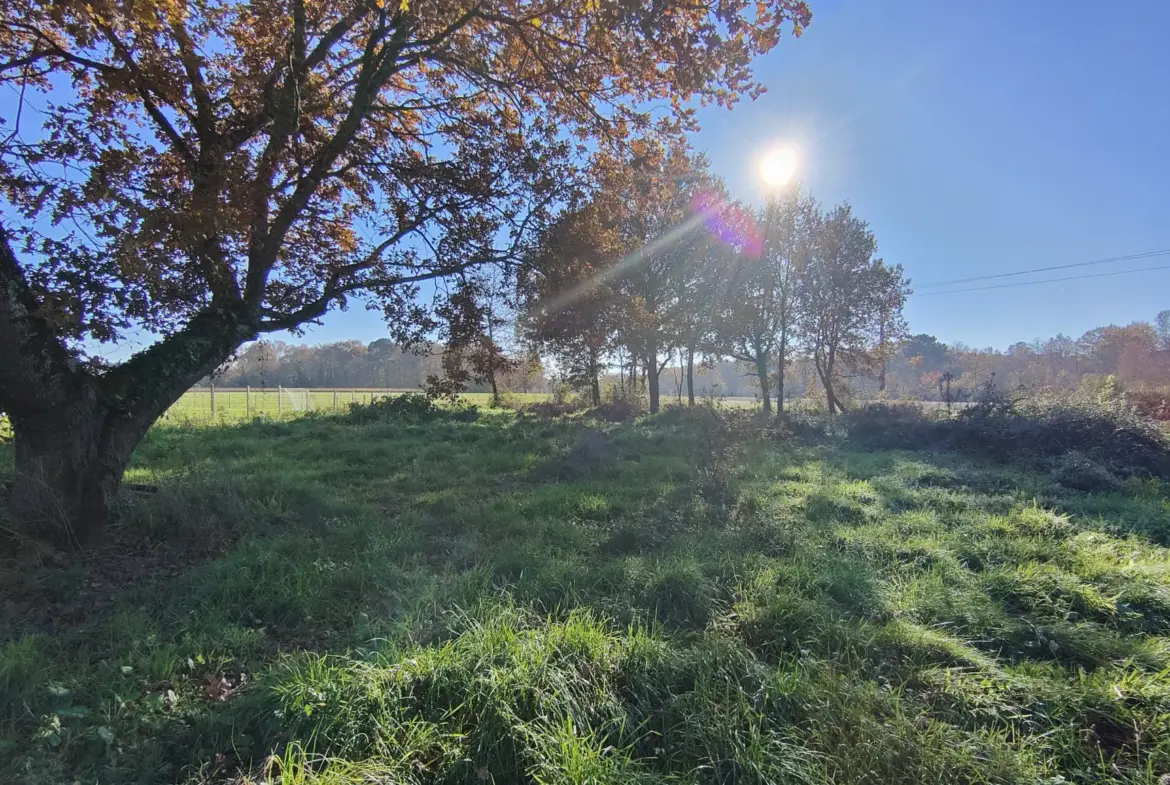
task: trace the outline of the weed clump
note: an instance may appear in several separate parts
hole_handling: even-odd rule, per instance
[[[354,422],[363,423],[394,421],[417,423],[428,422],[441,419],[470,422],[479,418],[479,410],[476,406],[459,402],[449,406],[440,406],[434,398],[422,393],[404,393],[375,400],[369,404],[355,403],[350,405],[349,419]]]
[[[576,404],[569,402],[560,403],[553,401],[542,401],[528,404],[520,409],[522,413],[531,415],[541,418],[550,419],[567,415],[572,413],[578,409]]]
[[[589,410],[587,416],[593,419],[611,423],[622,423],[631,421],[644,412],[643,408],[635,402],[629,401],[616,401],[604,403]]]

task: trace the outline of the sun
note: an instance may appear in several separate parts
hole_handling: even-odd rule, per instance
[[[784,185],[791,179],[795,172],[797,164],[796,152],[791,148],[777,148],[767,153],[760,161],[760,173],[765,183],[770,187],[778,187]]]

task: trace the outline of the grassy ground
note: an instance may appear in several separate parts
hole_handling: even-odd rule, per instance
[[[1158,484],[1130,481],[1123,493],[1082,495],[1021,469],[944,456],[740,440],[720,424],[670,413],[630,424],[526,420],[509,413],[462,421],[356,423],[330,416],[212,428],[158,426],[137,454],[129,480],[159,488],[130,505],[108,548],[49,564],[7,563],[0,583],[0,780],[21,782],[546,783],[807,783],[1158,782],[1170,769],[1170,496]]]

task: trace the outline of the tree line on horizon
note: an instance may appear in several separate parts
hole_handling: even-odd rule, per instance
[[[971,347],[963,342],[946,343],[921,332],[893,341],[884,369],[886,384],[884,397],[897,400],[943,401],[946,395],[940,384],[949,373],[951,400],[969,400],[991,379],[1004,390],[1096,391],[1112,384],[1131,391],[1166,392],[1170,385],[1170,309],[1151,320],[1092,328],[1077,339],[1065,335],[1014,343],[1005,349]],[[419,352],[406,351],[390,339],[381,338],[367,344],[357,340],[308,345],[261,341],[249,345],[202,385],[270,387],[362,387],[425,390],[428,377],[441,373],[442,346],[436,343]],[[759,397],[761,392],[754,364],[727,358],[698,362],[692,377],[696,397]],[[567,374],[509,341],[507,355],[515,361],[515,368],[500,378],[502,391],[547,394],[568,381]],[[794,352],[786,368],[786,399],[822,397],[824,393],[812,362],[803,353]],[[850,399],[867,400],[882,396],[880,364],[865,375],[847,378],[840,393]],[[662,399],[687,399],[687,365],[672,363],[662,373]],[[621,394],[628,382],[622,369],[606,364],[598,380],[604,398]],[[487,383],[472,384],[468,391],[491,392]]]

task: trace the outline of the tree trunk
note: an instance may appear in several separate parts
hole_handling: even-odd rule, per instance
[[[69,401],[52,412],[31,416],[13,415],[15,458],[15,472],[9,495],[10,508],[27,530],[59,546],[70,547],[84,543],[107,522],[131,453],[153,421],[122,417],[87,395],[88,400]]]
[[[644,363],[644,369],[647,376],[647,385],[649,400],[649,409],[650,413],[657,413],[660,409],[660,382],[656,351],[650,351],[647,356]]]
[[[827,408],[830,415],[834,415],[841,407],[833,386],[834,353],[831,349],[823,362],[820,354],[814,351],[814,364],[825,391]]]
[[[589,353],[589,371],[591,399],[592,405],[596,407],[601,405],[601,394],[599,382],[598,357],[598,352],[596,348],[590,346]]]
[[[781,330],[777,359],[777,404],[776,408],[778,417],[784,412],[785,400],[785,370],[786,360],[787,338],[786,330]]]
[[[153,423],[195,383],[221,365],[241,343],[255,337],[255,329],[235,310],[214,308],[195,315],[184,330],[171,335],[101,375],[94,374],[75,360],[21,299],[31,299],[18,289],[24,281],[10,274],[8,292],[0,291],[0,329],[0,356],[0,404],[8,412],[14,433],[15,474],[9,490],[9,504],[20,526],[31,535],[67,548],[87,541],[106,523],[131,453]]]
[[[756,370],[761,392],[762,406],[762,411],[768,415],[772,412],[770,393],[770,382],[768,375],[767,356],[762,352],[757,352],[755,362]]]
[[[686,374],[686,378],[688,394],[688,405],[692,407],[695,405],[694,378],[694,350],[692,346],[688,350],[688,354]]]

